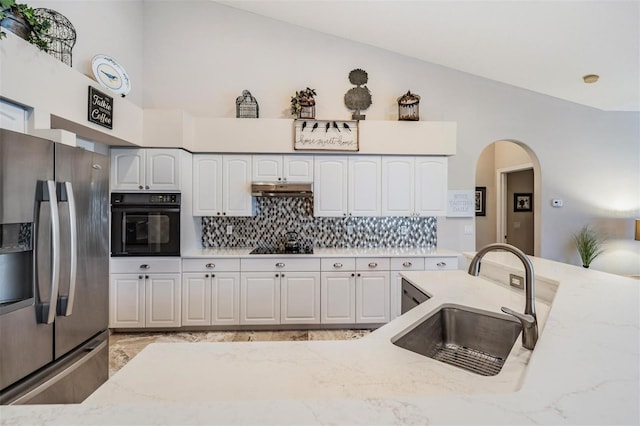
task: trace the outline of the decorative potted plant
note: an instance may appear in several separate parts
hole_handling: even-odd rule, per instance
[[[299,118],[311,119],[315,119],[315,99],[316,93],[314,89],[308,87],[305,89],[300,91],[296,91],[296,95],[291,97],[291,114]]]
[[[0,26],[5,28],[13,33],[35,45],[42,50],[48,51],[48,45],[47,32],[50,26],[49,20],[40,17],[36,15],[34,9],[25,4],[20,4],[13,0],[0,0]],[[0,39],[6,36],[4,32],[0,30]]]
[[[580,255],[584,268],[589,268],[591,262],[605,250],[602,247],[603,241],[596,232],[587,225],[584,225],[579,232],[574,234],[573,236],[576,247]]]

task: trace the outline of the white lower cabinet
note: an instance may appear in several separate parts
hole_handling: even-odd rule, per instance
[[[390,317],[390,281],[389,272],[390,262],[388,258],[357,258],[356,263],[356,323],[385,323],[389,321]]]
[[[181,326],[181,288],[180,259],[175,259],[124,258],[111,260],[110,297],[110,315],[109,324],[111,328],[176,327]]]
[[[281,274],[281,324],[320,324],[320,272],[287,272]]]
[[[323,270],[321,284],[321,324],[351,324],[355,323],[355,299],[356,295],[355,272],[324,272]]]
[[[241,274],[241,289],[240,324],[250,324],[254,325],[265,324],[280,324],[280,273],[249,272]]]
[[[230,325],[236,325],[240,323],[240,306],[239,302],[240,286],[240,259],[183,259],[183,270],[188,272],[183,272],[182,295],[182,325],[187,326]]]

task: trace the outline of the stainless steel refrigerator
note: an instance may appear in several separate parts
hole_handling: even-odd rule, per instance
[[[25,404],[70,403],[82,401],[108,378],[108,183],[109,161],[107,156],[6,130],[0,130],[0,404]]]

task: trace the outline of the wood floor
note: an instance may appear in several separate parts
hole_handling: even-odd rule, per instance
[[[109,338],[109,377],[114,374],[150,343],[161,342],[165,343],[176,342],[235,342],[258,341],[295,341],[318,340],[344,340],[357,339],[367,334],[372,330],[287,330],[283,331],[230,331],[216,332],[212,331],[192,332],[172,332],[112,333]]]

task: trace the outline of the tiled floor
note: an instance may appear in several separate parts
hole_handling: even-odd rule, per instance
[[[149,344],[156,342],[228,342],[251,341],[289,341],[312,340],[344,340],[357,339],[369,333],[371,330],[287,330],[285,331],[226,331],[218,332],[212,331],[136,333],[111,333],[109,340],[109,375],[110,377]]]

